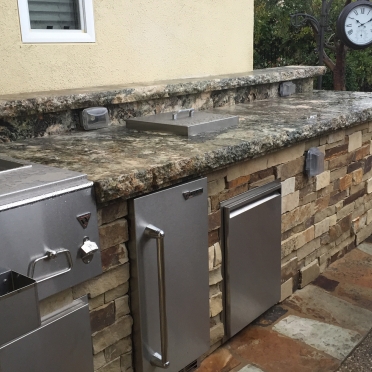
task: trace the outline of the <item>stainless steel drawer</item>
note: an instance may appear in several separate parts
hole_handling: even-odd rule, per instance
[[[0,372],[93,372],[93,361],[90,322],[88,303],[86,297],[75,301],[70,307],[59,313],[53,315],[43,321],[41,327],[15,340],[0,347]]]

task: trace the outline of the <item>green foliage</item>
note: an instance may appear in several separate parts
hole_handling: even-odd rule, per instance
[[[310,26],[298,28],[291,25],[290,15],[299,12],[314,15],[318,20],[320,17],[322,0],[255,0],[255,28],[254,51],[254,65],[255,69],[291,65],[318,65],[317,44]],[[372,47],[359,51],[349,51],[347,55],[346,76],[346,90],[372,91]],[[329,15],[329,29],[326,35],[326,40],[331,44],[335,42],[335,37],[336,22],[339,14],[345,4],[345,0],[334,0]],[[333,89],[332,74],[330,70],[324,77],[323,82],[324,89]],[[329,49],[325,49],[331,59],[335,62],[335,54]]]

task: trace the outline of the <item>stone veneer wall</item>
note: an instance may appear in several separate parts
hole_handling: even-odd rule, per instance
[[[248,190],[278,179],[282,181],[282,301],[297,289],[304,287],[319,275],[329,264],[357,246],[372,233],[372,123],[366,123],[294,145],[288,148],[218,170],[208,174],[209,218],[210,328],[211,352],[221,344],[224,333],[221,315],[223,309],[222,298],[222,257],[219,239],[221,223],[220,202]],[[126,244],[128,240],[127,201],[119,199],[99,207],[100,243],[104,274],[42,301],[41,310],[43,315],[85,294],[90,294],[90,309],[95,370],[101,372],[133,372],[131,331],[132,323],[128,293],[130,271]],[[304,152],[311,147],[318,147],[325,155],[325,172],[309,179],[303,173],[305,159]]]

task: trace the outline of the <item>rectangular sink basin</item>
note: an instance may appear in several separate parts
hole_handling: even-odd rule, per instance
[[[26,165],[19,162],[17,162],[13,160],[8,160],[0,158],[0,173],[17,170],[17,169],[22,168],[28,168],[32,166],[30,165]]]

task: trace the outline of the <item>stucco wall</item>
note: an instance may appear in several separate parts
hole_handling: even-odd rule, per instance
[[[0,94],[4,94],[53,90],[145,82],[168,79],[205,76],[248,71],[253,69],[253,0],[166,0],[160,1],[138,0],[94,0],[96,43],[90,44],[22,44],[21,37],[17,1],[0,0],[0,36]]]

